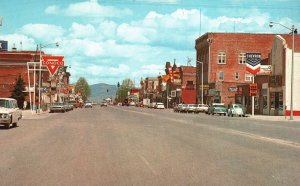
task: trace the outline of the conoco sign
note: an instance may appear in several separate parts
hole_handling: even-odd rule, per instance
[[[42,56],[42,65],[47,66],[48,69],[52,76],[53,75],[54,75],[60,66],[64,66],[64,56]]]

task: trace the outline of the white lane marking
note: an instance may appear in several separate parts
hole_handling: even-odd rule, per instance
[[[148,161],[147,161],[145,157],[139,154],[138,153],[139,158],[144,162],[154,175],[157,175],[157,173],[152,167]]]
[[[255,140],[259,140],[272,143],[278,144],[295,148],[300,148],[300,143],[295,142],[287,140],[285,140],[274,138],[262,136],[250,133],[239,131],[231,129],[220,128],[198,123],[197,124],[193,124],[188,122],[184,120],[168,118],[164,118],[175,122],[178,122],[191,125],[204,127],[208,129],[224,133],[230,134],[237,135],[250,138]],[[123,110],[123,111],[136,113],[146,115],[154,116],[154,114],[145,113],[136,111]]]

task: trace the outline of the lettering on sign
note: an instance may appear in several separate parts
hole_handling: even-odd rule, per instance
[[[47,66],[48,69],[51,75],[54,75],[60,66],[64,66],[64,56],[42,56],[42,65]]]

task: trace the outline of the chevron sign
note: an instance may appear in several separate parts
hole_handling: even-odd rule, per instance
[[[260,71],[261,55],[260,53],[246,53],[246,71],[252,74],[256,74]]]

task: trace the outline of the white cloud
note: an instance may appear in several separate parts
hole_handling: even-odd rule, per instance
[[[93,25],[89,24],[85,25],[80,24],[75,22],[76,23],[72,23],[72,25],[70,29],[70,37],[75,38],[84,38],[95,37],[96,31]]]
[[[60,7],[56,5],[52,5],[50,6],[45,9],[45,13],[48,14],[59,14],[60,10]]]
[[[51,42],[58,40],[62,37],[65,31],[62,27],[54,25],[42,24],[27,24],[23,26],[19,31],[20,32],[23,34],[30,36],[38,40],[48,42],[50,41]]]
[[[90,40],[77,39],[73,39],[69,40],[65,39],[63,44],[62,45],[64,54],[70,56],[74,55],[90,57],[95,57],[103,55],[104,51],[103,47],[101,44],[101,43]]]
[[[118,27],[117,32],[118,36],[122,38],[124,41],[136,43],[149,43],[150,41],[146,36],[147,32],[149,32],[149,31],[141,27],[133,26],[131,26],[127,24],[122,24]]]
[[[97,0],[93,0],[89,1],[70,4],[67,9],[64,10],[64,13],[69,16],[74,16],[93,17],[120,17],[130,15],[132,14],[131,10],[127,9],[120,9],[110,6],[103,6],[98,3]]]
[[[15,47],[18,49],[16,50],[35,50],[36,48],[36,44],[34,40],[34,39],[28,37],[24,35],[18,34],[11,34],[7,35],[0,35],[0,39],[8,41],[8,50],[12,50],[11,49],[15,43]],[[22,46],[21,44],[22,42]]]
[[[124,64],[120,64],[116,67],[111,66],[95,65],[90,65],[86,68],[86,72],[90,73],[91,75],[104,77],[107,76],[112,76],[112,75],[116,76],[123,75],[127,74],[130,70],[129,66],[128,66]]]

